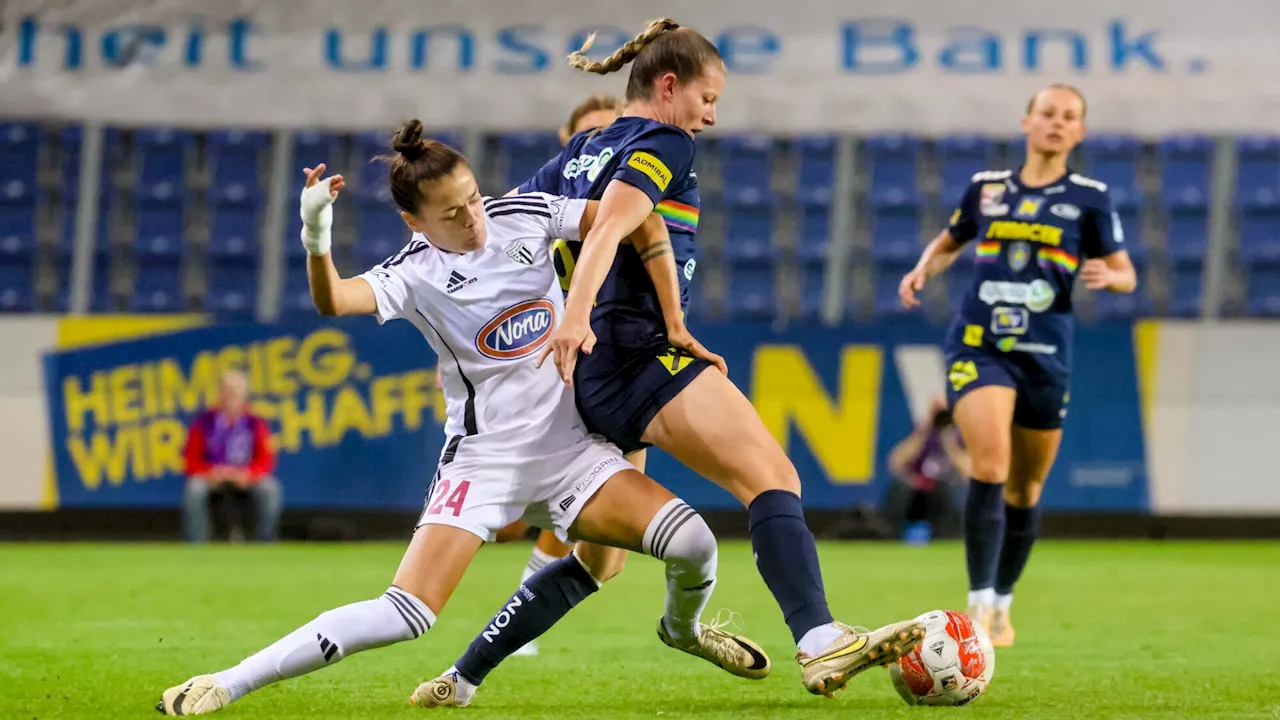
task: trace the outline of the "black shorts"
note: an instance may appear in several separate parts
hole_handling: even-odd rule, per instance
[[[948,406],[953,409],[960,398],[978,388],[994,385],[1013,388],[1016,392],[1013,423],[1021,427],[1036,430],[1055,430],[1061,428],[1067,412],[1069,389],[1068,378],[1035,373],[1016,361],[1016,356],[1009,354],[994,355],[979,348],[964,348],[947,352],[945,357],[948,374],[946,381]]]
[[[665,338],[659,337],[652,343],[636,346],[597,344],[590,355],[580,355],[574,376],[576,404],[589,431],[603,435],[627,454],[650,446],[641,441],[644,431],[659,411],[711,364],[668,345]]]

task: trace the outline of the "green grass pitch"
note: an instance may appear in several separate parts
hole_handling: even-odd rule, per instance
[[[544,637],[540,658],[512,658],[489,679],[463,717],[480,718],[900,718],[956,716],[998,719],[1109,718],[1280,718],[1280,544],[1043,543],[1037,548],[1015,606],[1018,646],[1000,652],[990,692],[970,706],[956,709],[909,708],[894,695],[886,672],[876,669],[859,677],[833,701],[811,696],[801,688],[790,635],[754,568],[748,544],[728,541],[721,548],[719,585],[709,611],[728,606],[745,616],[746,632],[771,651],[774,674],[762,682],[743,681],[662,646],[654,633],[664,594],[660,563],[633,556],[626,571]],[[183,546],[171,545],[0,545],[0,718],[151,718],[161,690],[192,675],[226,668],[330,607],[375,596],[387,587],[403,548],[398,545]],[[331,669],[267,688],[218,714],[229,718],[407,718],[427,713],[406,704],[416,683],[446,668],[514,587],[530,546],[485,547],[435,628],[417,641],[353,656]],[[937,608],[962,606],[966,589],[960,545],[944,543],[922,548],[875,544],[823,543],[820,547],[832,610],[845,622],[874,626]]]

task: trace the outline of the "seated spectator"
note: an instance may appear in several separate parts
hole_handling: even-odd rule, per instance
[[[970,476],[970,458],[943,398],[934,399],[929,413],[912,432],[891,451],[887,464],[894,477],[887,491],[881,509],[882,518],[893,528],[894,537],[903,538],[924,531],[916,540],[923,540],[929,537],[958,537],[962,503],[957,496],[962,483]]]
[[[185,530],[189,542],[206,542],[210,539],[213,504],[249,503],[253,506],[255,521],[253,537],[260,542],[275,541],[282,504],[282,488],[272,474],[275,458],[269,442],[269,431],[266,421],[250,412],[248,381],[242,373],[228,372],[221,378],[218,405],[200,414],[193,420],[184,452],[187,478],[183,504]]]

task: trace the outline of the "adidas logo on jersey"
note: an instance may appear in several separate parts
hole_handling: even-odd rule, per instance
[[[523,265],[530,266],[533,264],[534,258],[532,251],[522,243],[517,241],[507,248],[506,253],[511,260]]]
[[[466,286],[476,282],[476,277],[469,278],[456,271],[452,271],[446,285],[446,293],[452,294]]]

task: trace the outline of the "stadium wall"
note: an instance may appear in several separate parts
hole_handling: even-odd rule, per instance
[[[174,508],[181,485],[177,452],[184,420],[211,397],[219,369],[238,366],[249,372],[263,412],[273,421],[290,508],[411,511],[417,507],[441,443],[443,405],[430,380],[434,359],[407,325],[380,327],[360,319],[288,327],[257,324],[205,326],[199,316],[7,319],[0,324],[0,443],[7,465],[0,498],[1,509]],[[1136,326],[1081,327],[1078,334],[1076,373],[1062,454],[1045,496],[1046,509],[1061,513],[1188,515],[1280,515],[1280,488],[1275,484],[1269,431],[1280,425],[1280,383],[1268,360],[1280,354],[1280,328],[1262,323],[1143,322]],[[945,375],[936,325],[903,322],[775,332],[764,326],[725,325],[700,328],[700,338],[727,356],[733,378],[748,394],[798,465],[809,508],[834,511],[877,501],[887,477],[884,457],[941,387]],[[656,452],[650,471],[701,509],[730,510],[732,498]],[[422,354],[387,351],[391,347],[424,347]]]
[[[395,0],[357,4],[333,0],[309,0],[305,14],[288,4],[261,0],[215,4],[196,0],[66,0],[11,0],[0,6],[0,91],[7,114],[128,125],[378,128],[413,115],[429,126],[505,130],[555,126],[584,93],[617,90],[616,79],[583,77],[562,62],[592,31],[599,34],[591,55],[602,58],[634,35],[651,18],[669,14],[717,42],[729,69],[730,87],[721,104],[721,127],[726,130],[991,133],[993,116],[1014,133],[1023,101],[1046,82],[1068,77],[1090,97],[1090,131],[1154,134],[1194,130],[1231,133],[1277,130],[1280,98],[1273,90],[1280,60],[1271,29],[1280,26],[1280,5],[1266,0],[1234,0],[1229,11],[1199,0],[1076,2],[1067,18],[1053,2],[995,3],[974,0],[885,4],[871,0],[736,1],[730,14],[723,4],[655,0],[642,4],[620,0],[555,4],[500,0],[436,3]],[[489,111],[494,96],[503,98],[500,111]]]

